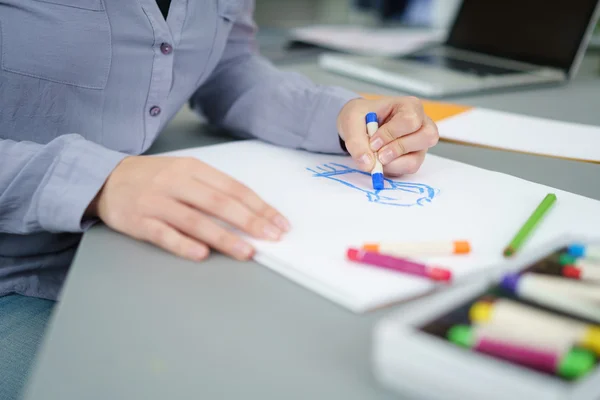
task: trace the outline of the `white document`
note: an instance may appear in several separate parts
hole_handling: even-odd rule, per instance
[[[509,150],[535,154],[594,162],[600,162],[600,127],[534,117],[486,109],[475,108],[438,122],[438,126],[441,138]]]
[[[171,155],[195,157],[221,170],[249,186],[291,220],[292,229],[281,242],[274,243],[252,240],[258,251],[256,261],[278,272],[301,285],[355,312],[363,312],[421,295],[435,288],[433,283],[422,278],[346,261],[346,248],[367,242],[390,241],[470,240],[473,249],[471,254],[420,260],[452,269],[455,279],[460,280],[505,262],[501,252],[546,194],[553,191],[558,201],[522,251],[567,233],[591,236],[600,232],[600,202],[499,173],[493,172],[435,156],[429,155],[418,173],[398,179],[387,179],[384,191],[372,190],[370,175],[356,170],[351,157],[317,154],[281,148],[258,141],[242,141],[167,153]]]
[[[318,25],[294,29],[292,33],[292,38],[331,49],[362,55],[394,56],[408,53],[430,43],[443,41],[447,31],[439,29],[393,28],[367,28],[359,26]]]

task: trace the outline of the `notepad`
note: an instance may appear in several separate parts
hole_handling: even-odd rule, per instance
[[[292,229],[281,242],[273,243],[250,239],[257,249],[256,261],[315,293],[353,312],[361,313],[428,293],[438,288],[433,282],[422,278],[353,263],[345,258],[347,248],[369,242],[396,241],[469,240],[473,249],[469,254],[438,257],[421,257],[417,260],[450,268],[457,283],[503,264],[503,249],[541,199],[552,189],[558,199],[555,206],[521,250],[521,254],[562,234],[595,235],[600,227],[600,202],[507,175],[479,168],[429,154],[417,174],[386,180],[384,190],[373,191],[370,174],[359,171],[349,156],[312,153],[284,148],[253,140],[247,140],[174,152],[166,155],[195,157],[221,170],[252,188],[265,200],[282,212],[291,221]]]

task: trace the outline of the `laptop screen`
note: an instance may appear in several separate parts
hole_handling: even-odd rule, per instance
[[[472,51],[519,61],[558,68],[568,71],[571,67],[594,13],[598,0],[463,0],[462,4],[447,40],[447,45],[455,48]]]

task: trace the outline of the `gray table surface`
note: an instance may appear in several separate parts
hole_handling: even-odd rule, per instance
[[[373,326],[389,309],[365,315],[355,315],[258,264],[236,262],[216,254],[206,262],[198,264],[181,260],[149,245],[132,240],[98,225],[85,235],[64,289],[62,301],[56,309],[26,395],[28,400],[201,398],[208,399],[390,399],[399,397],[379,386],[372,377],[370,366],[370,341]],[[600,80],[597,75],[600,64],[597,56],[587,57],[579,77],[567,86],[453,99],[468,104],[600,126]],[[600,185],[589,185],[600,180],[600,165],[443,143],[432,149],[432,153],[599,199]],[[153,153],[229,140],[184,109],[153,146]],[[318,69],[311,60],[303,64],[281,66],[306,74],[319,83],[341,85],[359,91],[399,94],[379,87],[330,74]]]

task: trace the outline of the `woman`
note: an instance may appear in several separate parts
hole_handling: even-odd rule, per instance
[[[416,172],[429,148],[439,140],[435,124],[425,116],[419,100],[412,98],[365,99],[345,89],[316,85],[298,74],[279,71],[257,53],[252,0],[0,0],[0,265],[0,296],[15,293],[52,300],[56,299],[82,233],[96,221],[102,221],[117,231],[152,243],[182,257],[197,260],[206,258],[211,247],[243,261],[252,257],[253,247],[208,217],[213,215],[255,236],[277,241],[290,227],[285,217],[240,183],[200,161],[142,155],[173,116],[187,101],[210,121],[246,137],[254,137],[283,146],[318,152],[349,152],[361,170],[369,171],[375,160],[373,151],[377,151],[387,176]],[[364,118],[367,112],[376,112],[383,124],[371,141],[366,134]],[[33,349],[23,348],[21,358],[31,356]]]
[[[361,169],[371,170],[376,150],[388,176],[417,171],[428,148],[438,141],[435,124],[424,115],[422,105],[415,98],[363,99],[356,94],[340,88],[317,86],[301,75],[278,71],[256,52],[252,0],[138,0],[1,0],[2,58],[0,73],[0,127],[0,295],[15,292],[54,300],[80,234],[98,219],[122,233],[153,243],[180,256],[196,260],[205,259],[211,247],[239,259],[251,258],[253,248],[207,216],[214,215],[255,236],[276,241],[290,227],[283,216],[238,182],[199,161],[140,155],[150,146],[162,128],[187,100],[211,121],[246,136],[259,138],[278,145],[320,152],[343,152],[343,143]],[[373,110],[384,123],[370,143],[365,131],[364,115]]]

